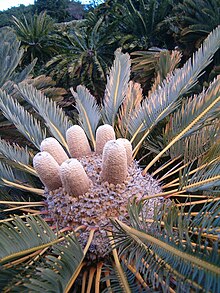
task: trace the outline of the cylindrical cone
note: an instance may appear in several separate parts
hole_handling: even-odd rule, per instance
[[[56,161],[60,166],[64,161],[68,159],[68,157],[66,153],[61,145],[55,138],[51,137],[45,139],[41,142],[40,149],[42,152],[45,151],[51,154],[52,156]]]
[[[98,127],[98,128],[96,132],[96,152],[97,154],[101,154],[103,153],[103,149],[106,143],[111,140],[115,140],[115,134],[114,130],[112,126],[107,124],[105,124],[103,125]]]
[[[35,156],[33,160],[33,165],[38,175],[43,184],[47,187],[48,190],[53,190],[57,189],[62,186],[62,184],[59,173],[59,166],[57,162],[55,160],[49,153],[44,151],[37,154]]]
[[[132,146],[129,140],[128,140],[124,138],[121,138],[117,139],[117,142],[121,143],[125,148],[126,149],[127,159],[127,164],[129,165],[131,164],[133,159],[132,158]]]
[[[91,149],[86,135],[83,129],[78,125],[74,125],[67,130],[66,135],[67,142],[71,156],[77,158],[78,158],[92,154],[91,153]]]
[[[106,181],[110,183],[112,183],[116,185],[124,182],[127,176],[127,157],[125,147],[120,143],[115,140],[112,140],[107,142],[104,148],[102,158],[102,172],[101,177],[104,182]]]
[[[80,162],[76,159],[70,159],[66,161],[60,166],[60,175],[62,183],[63,186],[65,190],[69,195],[76,196],[82,195],[87,192],[90,186],[90,182],[91,182],[86,173],[83,167]]]

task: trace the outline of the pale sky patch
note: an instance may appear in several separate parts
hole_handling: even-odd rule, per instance
[[[34,4],[34,0],[0,0],[0,10],[7,10],[7,9],[15,6],[19,6],[21,4],[25,5]]]

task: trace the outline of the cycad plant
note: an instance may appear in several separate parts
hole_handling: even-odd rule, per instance
[[[38,63],[39,67],[43,65],[53,56],[59,52],[59,48],[61,45],[59,38],[54,29],[54,23],[52,19],[45,13],[47,12],[43,12],[38,15],[36,13],[31,19],[27,19],[24,15],[22,20],[15,17],[13,17],[13,21],[15,32],[18,38],[21,42],[22,47],[24,50],[24,54],[22,60],[24,65],[28,64],[34,60],[32,59],[38,58]]]
[[[219,227],[219,145],[219,125],[220,81],[219,77],[198,95],[187,96],[188,91],[192,88],[220,45],[220,28],[218,27],[208,36],[203,45],[181,69],[175,69],[160,85],[156,85],[149,96],[143,100],[140,85],[130,81],[130,57],[119,50],[115,52],[115,60],[108,77],[102,105],[98,106],[95,99],[83,85],[71,92],[75,98],[79,125],[75,125],[56,104],[30,85],[23,82],[16,86],[17,93],[35,109],[34,115],[23,108],[21,104],[4,91],[0,91],[0,107],[3,113],[33,145],[33,148],[22,148],[2,140],[0,146],[1,159],[0,178],[3,189],[1,204],[6,217],[1,220],[0,234],[1,290],[5,292],[15,291],[24,292],[120,292],[169,292],[190,291],[218,292],[220,284],[218,239]],[[143,145],[151,151],[142,159]],[[145,160],[147,166],[141,170],[140,160]],[[23,194],[11,192],[12,190],[23,190]],[[163,127],[158,135],[158,125]]]
[[[116,47],[114,37],[112,37],[111,33],[114,28],[112,25],[106,26],[103,16],[98,18],[93,14],[91,13],[84,22],[78,22],[80,24],[61,33],[65,44],[62,51],[51,59],[47,64],[47,67],[51,75],[64,84],[68,86],[75,86],[81,83],[89,88],[94,93],[98,96],[103,93],[106,80],[107,69],[113,58],[113,53]]]

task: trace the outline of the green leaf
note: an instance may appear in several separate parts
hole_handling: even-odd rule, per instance
[[[121,253],[128,261],[128,263],[134,266],[144,279],[149,281],[151,285],[162,290],[169,291],[169,286],[179,292],[180,289],[185,291],[196,290],[202,290],[214,292],[218,292],[219,288],[220,273],[218,265],[220,260],[218,250],[218,232],[220,221],[216,218],[220,210],[219,204],[212,202],[204,206],[200,212],[195,216],[191,215],[192,207],[186,214],[184,209],[179,209],[173,204],[165,204],[161,206],[156,206],[154,213],[154,220],[152,224],[146,222],[144,210],[148,208],[147,201],[144,206],[140,203],[137,210],[136,204],[130,206],[129,211],[131,227],[118,220],[113,220],[116,230],[113,234],[116,245]],[[208,241],[214,237],[214,242]]]
[[[0,263],[4,263],[8,261],[22,256],[49,246],[59,241],[58,237],[55,234],[46,223],[38,216],[26,216],[24,221],[18,217],[20,216],[15,216],[13,221],[4,223],[0,225]]]
[[[11,187],[19,189],[26,191],[35,193],[41,195],[43,195],[44,191],[43,189],[34,188],[34,187],[26,183],[30,181],[30,177],[27,176],[27,174],[18,170],[13,169],[8,165],[0,161],[0,185]]]
[[[5,117],[14,124],[19,131],[29,140],[39,149],[40,149],[40,145],[42,141],[46,136],[46,132],[45,129],[42,129],[39,120],[38,120],[31,114],[20,105],[17,100],[16,100],[12,97],[6,94],[6,92],[0,89],[0,108],[2,111]]]
[[[31,104],[38,113],[45,121],[49,129],[52,134],[60,143],[64,145],[68,151],[68,147],[65,139],[66,131],[72,124],[61,108],[57,105],[55,101],[51,100],[45,96],[42,92],[36,89],[31,85],[23,83],[18,84],[18,89],[22,96],[27,102]]]
[[[106,86],[105,95],[103,103],[102,114],[104,122],[113,126],[114,128],[115,120],[116,116],[119,108],[123,101],[126,95],[128,87],[128,83],[130,76],[130,59],[128,54],[121,53],[121,49],[117,49],[115,53],[115,60],[110,72],[110,74],[107,79],[107,84]]]
[[[163,81],[162,86],[153,92],[148,98],[144,100],[137,116],[134,117],[130,124],[129,132],[132,136],[132,142],[141,131],[142,134],[141,138],[134,150],[135,154],[137,152],[141,144],[153,128],[160,121],[177,108],[178,104],[176,101],[185,94],[195,85],[202,71],[211,61],[214,54],[220,46],[220,25],[211,33],[204,42],[202,47],[189,59],[181,69],[176,69],[167,79]]]
[[[219,109],[220,105],[220,75],[214,82],[210,84],[209,88],[201,93],[198,97],[193,97],[189,98],[186,102],[182,104],[182,107],[173,115],[172,120],[171,127],[173,136],[172,139],[166,147],[148,164],[144,171],[146,173],[153,164],[173,145],[182,138],[187,136],[191,133],[197,129],[201,128],[201,124],[202,125],[210,118],[215,119],[218,113],[217,109]]]
[[[78,111],[79,115],[79,122],[81,126],[84,130],[91,141],[93,145],[94,149],[95,147],[95,135],[96,129],[100,120],[101,116],[100,110],[97,104],[95,99],[90,93],[88,89],[83,86],[77,86],[76,92],[74,92],[72,88],[71,91],[76,101],[76,107]]]
[[[30,154],[26,146],[26,148],[21,147],[18,145],[14,144],[12,145],[7,142],[3,139],[0,138],[0,158],[2,155],[4,159],[5,158],[10,161],[9,163],[30,173],[36,175],[36,171],[34,169],[30,164]]]

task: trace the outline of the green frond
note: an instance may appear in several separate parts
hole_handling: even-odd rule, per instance
[[[200,158],[200,162],[204,162],[203,156],[206,156],[207,160],[212,160],[216,156],[220,155],[220,150],[216,151],[220,148],[218,143],[217,138],[219,134],[219,127],[215,124],[205,126],[198,131],[188,136],[181,139],[174,144],[170,149],[170,154],[172,158],[180,156],[183,156],[185,163],[196,160],[198,158]],[[167,134],[165,131],[165,138]],[[212,151],[213,153],[211,157]],[[169,133],[168,136],[169,138]]]
[[[184,188],[182,189],[189,191],[189,192],[202,191],[206,190],[211,192],[211,190],[216,190],[214,191],[220,190],[220,170],[219,157],[218,160],[213,163],[204,165],[203,168],[198,168],[198,171],[194,173],[192,177],[190,179],[189,177],[190,171],[190,167],[183,171],[186,175],[183,174],[182,181],[180,185],[180,189]]]
[[[26,183],[30,181],[30,179],[26,173],[20,171],[15,169],[13,169],[8,165],[0,161],[0,185],[11,187],[19,189],[26,191],[32,192],[41,195],[43,195],[44,190],[36,188]]]
[[[219,157],[220,157],[220,135],[219,130],[220,132],[219,128],[216,136],[213,140],[215,143],[212,144],[209,149],[206,155],[204,156],[203,157],[201,163],[206,163],[216,159]]]
[[[149,96],[142,104],[137,116],[130,123],[129,131],[132,136],[132,142],[141,131],[142,133],[142,137],[134,149],[134,153],[137,152],[141,144],[156,124],[163,119],[169,114],[175,110],[178,104],[177,100],[189,91],[192,86],[195,85],[202,71],[211,61],[214,54],[218,49],[220,45],[220,27],[217,27],[207,38],[204,42],[202,47],[189,59],[181,69],[177,69],[170,75],[168,79],[163,81],[162,86]]]
[[[119,110],[119,114],[117,116],[118,124],[117,126],[119,130],[121,136],[125,138],[128,136],[128,129],[130,122],[131,119],[136,116],[140,106],[141,106],[141,102],[143,98],[142,92],[141,85],[132,81],[130,81],[128,85],[128,88],[126,96]]]
[[[45,97],[43,93],[32,86],[21,82],[18,86],[18,89],[22,96],[28,103],[32,105],[37,112],[45,121],[47,126],[52,134],[60,143],[64,145],[68,151],[68,147],[65,138],[66,130],[73,125],[72,124],[61,108],[57,105],[55,101],[49,99],[49,98]]]
[[[5,82],[10,79],[11,76],[18,65],[23,55],[23,49],[19,49],[20,45],[20,43],[17,39],[15,34],[10,30],[7,28],[1,28],[0,33],[0,66],[1,70],[0,77],[0,87],[2,87]]]
[[[128,54],[123,54],[119,48],[115,53],[115,60],[110,72],[110,74],[107,78],[107,82],[104,99],[103,103],[102,114],[104,122],[113,126],[114,126],[116,117],[118,110],[124,99],[126,95],[128,87],[128,83],[130,76],[130,60]]]
[[[75,99],[76,103],[76,107],[78,111],[78,116],[79,122],[82,127],[86,133],[88,137],[92,143],[92,144],[95,149],[95,135],[96,129],[101,118],[101,115],[100,110],[98,106],[94,97],[92,96],[87,88],[83,86],[77,86],[76,91],[75,93],[72,88],[71,91]]]
[[[152,224],[148,224],[141,211],[147,209],[147,201],[144,206],[139,206],[137,211],[136,204],[130,207],[129,212],[131,219],[131,228],[118,220],[113,220],[116,230],[113,234],[116,245],[123,256],[127,256],[128,262],[134,266],[140,272],[144,279],[151,283],[154,289],[160,289],[169,293],[169,286],[175,289],[176,293],[180,290],[201,290],[214,292],[218,292],[220,284],[219,260],[218,245],[218,238],[210,242],[210,235],[218,235],[219,223],[219,218],[216,218],[220,211],[219,203],[209,203],[195,216],[191,215],[192,208],[186,214],[183,209],[178,208],[173,204],[160,206],[155,207],[154,216],[154,220]],[[202,217],[206,219],[203,224]]]
[[[22,107],[14,98],[6,94],[6,92],[0,89],[0,108],[7,119],[12,122],[21,133],[39,149],[40,149],[40,145],[42,141],[46,136],[46,131],[41,126],[39,120],[38,120],[31,114]]]
[[[122,282],[120,276],[117,271],[117,269],[114,263],[113,264],[106,266],[107,267],[103,269],[110,273],[106,276],[106,277],[102,279],[103,282],[108,280],[110,283],[111,287],[107,288],[101,292],[106,293],[110,292],[121,293],[136,293],[134,292],[150,293],[149,288],[145,282],[142,278],[138,278],[137,273],[135,268],[130,265],[126,265],[126,262],[122,260],[121,262],[120,260],[120,265],[122,269],[124,275],[127,280],[129,288],[129,290],[125,290],[123,286],[122,287]]]
[[[183,103],[181,108],[173,114],[171,123],[170,124],[171,131],[173,136],[171,140],[167,146],[149,163],[145,169],[145,173],[167,150],[169,150],[171,146],[175,144],[179,139],[186,137],[194,131],[200,129],[203,125],[210,117],[214,120],[218,114],[218,111],[220,103],[220,76],[212,82],[207,90],[202,92],[199,96],[190,98]]]
[[[42,266],[38,265],[36,268],[36,272],[30,278],[25,281],[24,286],[28,288],[32,292],[40,292],[38,291],[47,292],[52,292],[56,293],[61,292],[69,292],[68,288],[70,280],[75,276],[79,274],[80,270],[79,269],[82,263],[84,256],[84,254],[75,236],[71,235],[66,238],[65,242],[61,245],[54,245],[51,254],[47,256],[46,263],[42,263]]]
[[[38,216],[26,216],[24,220],[20,219],[19,216],[15,216],[13,221],[4,223],[0,225],[0,263],[4,263],[17,258],[52,245],[60,240],[46,223],[45,221]]]
[[[1,156],[4,158],[10,161],[9,163],[18,167],[25,171],[32,173],[30,174],[36,175],[36,171],[34,169],[30,164],[30,153],[27,149],[27,147],[25,148],[18,146],[20,145],[14,144],[12,145],[3,139],[0,138],[0,158]]]
[[[93,238],[94,232],[96,230],[91,230],[84,250],[82,250],[79,243],[74,235],[70,234],[65,238],[65,242],[61,245],[54,245],[52,251],[46,258],[46,262],[43,262],[36,267],[36,272],[29,279],[25,281],[24,285],[33,292],[45,291],[54,292],[63,292],[68,293],[74,285],[74,283],[81,270],[85,264],[83,261]]]

